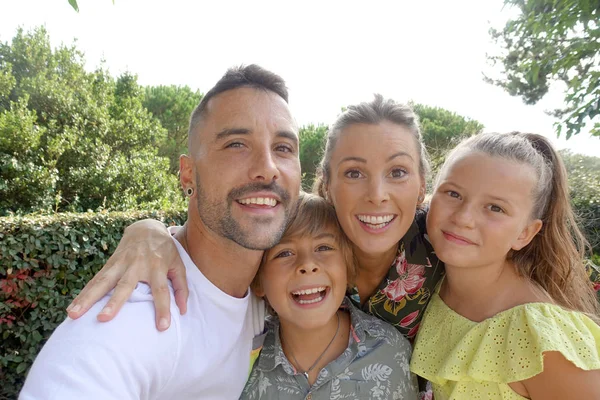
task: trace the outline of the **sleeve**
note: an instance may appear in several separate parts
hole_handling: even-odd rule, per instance
[[[65,320],[53,333],[37,357],[28,375],[24,386],[19,396],[19,400],[73,400],[77,399],[96,400],[104,399],[135,400],[148,399],[160,393],[172,375],[179,352],[178,346],[179,340],[178,324],[174,323],[171,329],[164,332],[158,332],[155,327],[154,309],[152,303],[138,294],[136,290],[130,301],[124,305],[120,313],[113,321],[105,323],[97,322],[96,315],[108,300],[108,296],[100,301],[78,320]],[[174,318],[179,314],[172,311]]]

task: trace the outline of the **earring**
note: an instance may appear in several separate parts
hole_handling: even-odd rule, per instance
[[[424,197],[421,193],[418,198],[418,203],[422,203],[424,201]]]
[[[194,193],[194,189],[191,187],[189,187],[186,189],[186,193],[187,197],[191,197]]]

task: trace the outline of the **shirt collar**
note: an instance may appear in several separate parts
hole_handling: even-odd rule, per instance
[[[267,335],[259,358],[256,367],[260,371],[266,372],[274,370],[280,364],[285,372],[290,375],[294,375],[298,373],[293,366],[288,360],[285,355],[282,348],[279,332],[280,321],[275,315],[268,318],[265,324],[267,331]],[[368,337],[381,337],[385,336],[385,329],[380,329],[380,324],[386,323],[379,320],[374,325],[372,320],[367,321],[363,312],[357,309],[347,297],[345,296],[340,309],[349,310],[351,321],[351,330],[350,335],[351,339],[349,347],[353,348],[352,342],[360,343],[364,343]]]

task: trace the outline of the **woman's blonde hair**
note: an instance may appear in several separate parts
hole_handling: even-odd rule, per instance
[[[317,195],[301,192],[295,207],[282,238],[294,236],[313,236],[317,235],[327,228],[332,229],[347,268],[347,278],[349,286],[353,284],[356,273],[356,265],[351,244],[338,222],[334,208],[323,198]],[[260,272],[268,257],[269,249],[264,253],[259,270],[251,285],[253,290],[260,289]]]
[[[521,274],[528,277],[546,291],[556,303],[568,309],[585,312],[598,322],[598,302],[585,268],[585,253],[589,249],[589,245],[579,228],[570,201],[567,174],[563,161],[546,137],[537,134],[514,132],[506,134],[485,133],[474,136],[462,142],[451,152],[438,176],[442,175],[445,166],[450,164],[455,157],[463,155],[465,151],[475,151],[513,161],[530,166],[536,172],[537,184],[532,193],[533,199],[532,219],[541,219],[543,225],[540,231],[527,246],[520,250],[510,252],[509,257]]]

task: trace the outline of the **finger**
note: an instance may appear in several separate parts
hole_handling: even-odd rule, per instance
[[[163,331],[169,328],[171,319],[170,308],[170,293],[167,276],[164,273],[164,271],[153,269],[150,285],[151,286],[156,315],[156,326],[159,331]]]
[[[186,270],[184,265],[180,257],[176,257],[171,268],[167,276],[172,282],[176,304],[179,309],[181,316],[187,312],[187,302],[189,295],[189,290],[187,282]]]
[[[117,283],[113,292],[109,300],[101,311],[97,316],[97,320],[101,322],[106,322],[112,320],[116,316],[123,305],[129,298],[137,285],[138,281],[137,275],[139,275],[135,269],[130,268]]]
[[[86,284],[86,285],[67,308],[68,316],[73,319],[77,319],[86,313],[94,304],[116,286],[118,274],[115,268],[105,270],[104,268]]]

